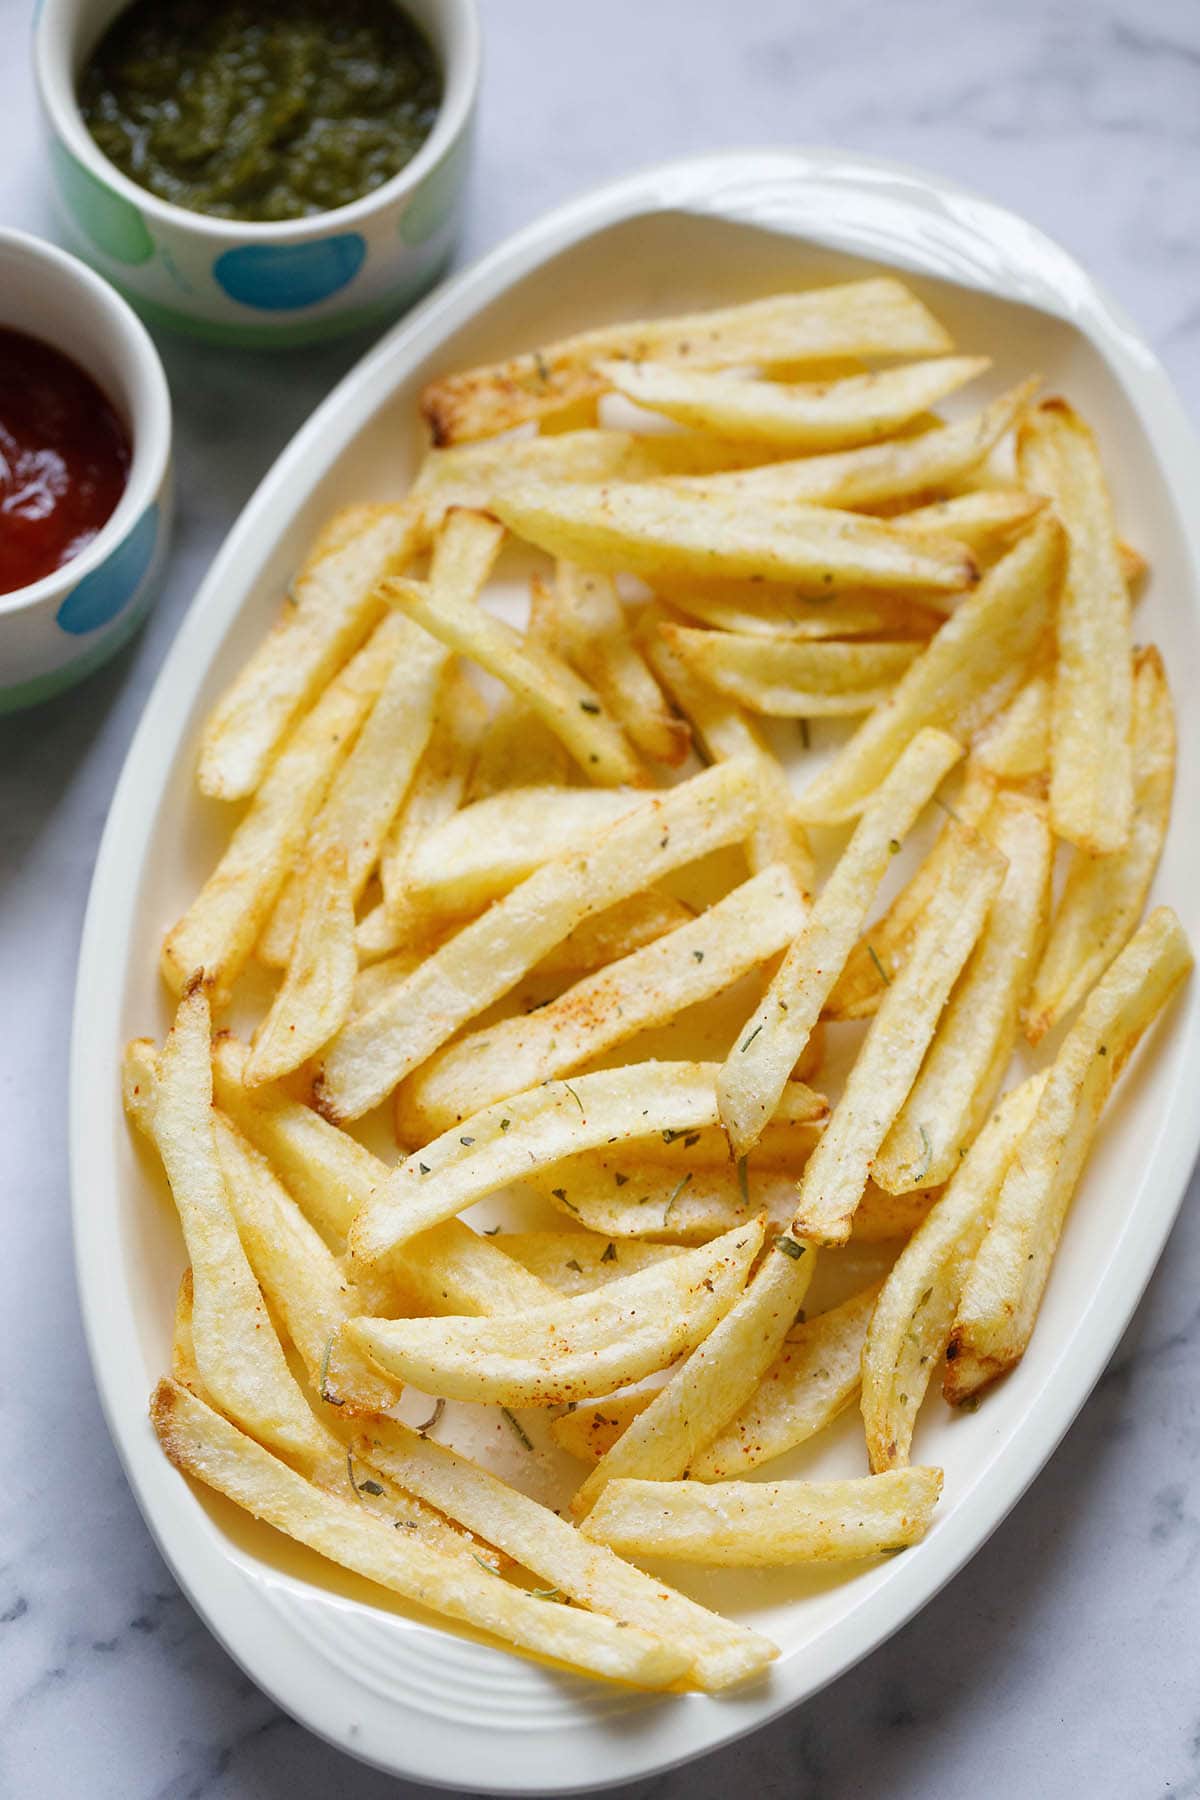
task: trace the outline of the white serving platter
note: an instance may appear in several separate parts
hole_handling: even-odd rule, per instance
[[[1035,369],[1070,393],[1100,431],[1124,532],[1153,560],[1135,634],[1162,647],[1176,696],[1189,696],[1200,668],[1200,529],[1193,498],[1200,466],[1197,443],[1162,370],[1136,331],[1074,261],[1023,221],[935,177],[881,162],[819,152],[728,154],[667,165],[605,188],[551,215],[445,286],[380,342],[313,415],[250,500],[195,599],[152,694],[120,780],[97,863],[81,951],[72,1054],[71,1157],[77,1274],[90,1351],[106,1417],[142,1512],[174,1574],[226,1650],[284,1709],[331,1742],[389,1772],[459,1790],[557,1795],[644,1777],[744,1734],[812,1695],[910,1619],[977,1550],[1045,1463],[1105,1366],[1154,1267],[1182,1198],[1200,1139],[1200,988],[1193,982],[1124,1077],[1069,1221],[1037,1331],[1026,1359],[974,1415],[957,1417],[932,1399],[919,1425],[914,1457],[945,1467],[945,1494],[928,1539],[902,1556],[855,1573],[670,1571],[676,1583],[762,1627],[783,1649],[769,1679],[725,1698],[647,1697],[586,1683],[421,1620],[188,1485],[163,1458],[148,1424],[146,1398],[166,1362],[182,1247],[162,1182],[129,1133],[120,1107],[119,1054],[127,1036],[164,1030],[169,1017],[156,972],[157,943],[208,870],[228,828],[225,810],[196,796],[191,754],[199,719],[273,617],[281,590],[319,524],[338,503],[401,492],[421,449],[414,395],[430,372],[464,365],[610,319],[698,307],[889,268],[905,271],[962,344],[993,353],[995,386]],[[1174,826],[1155,888],[1200,939],[1200,844],[1188,826],[1198,807],[1200,718],[1184,705]],[[791,1459],[784,1473],[862,1472],[862,1447],[849,1423]]]

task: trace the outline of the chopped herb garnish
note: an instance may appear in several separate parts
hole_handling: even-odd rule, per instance
[[[382,1485],[378,1482],[372,1479],[368,1479],[363,1481],[359,1484],[361,1491],[376,1497],[382,1496],[384,1492]]]
[[[577,1273],[582,1273],[582,1266],[575,1258],[567,1259],[565,1266],[567,1269]]]
[[[662,1138],[665,1144],[670,1144],[674,1142],[679,1138],[685,1135],[685,1128],[664,1128],[661,1133]]]
[[[627,1174],[616,1172],[614,1176],[615,1184],[618,1188],[626,1185],[630,1178]]]
[[[901,844],[899,839],[894,837],[889,840],[889,849],[891,854],[897,854],[901,848]]]
[[[501,1132],[507,1132],[511,1127],[511,1119],[507,1118],[502,1118],[499,1123],[499,1128]]]
[[[758,1024],[749,1034],[740,1046],[741,1053],[745,1053],[763,1028],[762,1024]]]
[[[704,961],[705,953],[703,950],[693,950],[692,954],[694,959],[697,963],[701,963]]]
[[[499,1410],[514,1433],[525,1449],[533,1451],[533,1444],[520,1423],[509,1409],[502,1406]]]
[[[572,1086],[568,1082],[563,1082],[563,1086],[570,1095],[583,1116],[584,1109],[578,1095]]]
[[[543,384],[549,385],[551,381],[551,373],[540,350],[534,350],[533,357],[538,375]]]
[[[924,1123],[919,1123],[919,1131],[924,1151],[924,1155],[920,1168],[914,1171],[913,1180],[918,1185],[923,1180],[931,1165],[933,1154],[932,1142],[928,1131]]]
[[[427,1175],[431,1172],[429,1166],[419,1162],[418,1166],[419,1172],[423,1175]]]
[[[439,1397],[435,1402],[434,1410],[428,1419],[414,1428],[421,1437],[426,1436],[439,1422],[444,1412],[446,1403],[444,1398]]]
[[[801,1244],[785,1232],[776,1239],[776,1248],[782,1253],[794,1260],[799,1260],[806,1252],[806,1246]]]
[[[617,1253],[615,1244],[610,1240],[600,1258],[601,1263],[615,1262],[617,1259]]]
[[[476,1552],[471,1552],[474,1560],[491,1575],[498,1576],[498,1572],[490,1562]]]
[[[474,1144],[475,1140],[473,1136],[464,1135],[460,1137],[460,1143],[464,1146],[468,1147]]]
[[[484,1228],[482,1235],[490,1237],[499,1234],[502,1228],[499,1224],[490,1228]]]
[[[692,1147],[700,1141],[701,1135],[700,1131],[694,1131],[689,1133],[684,1139],[684,1147],[688,1148]]]
[[[662,1228],[665,1228],[669,1217],[675,1203],[684,1190],[692,1180],[692,1172],[688,1171],[679,1181],[667,1200],[662,1221]]]
[[[595,715],[599,715],[601,711],[600,707],[596,702],[588,700],[581,699],[579,703],[580,709],[587,714]]]
[[[565,1597],[560,1589],[556,1588],[536,1589],[528,1590],[532,1597],[548,1601],[565,1600]]]
[[[868,942],[867,949],[873,963],[880,977],[886,986],[891,986],[891,979],[887,973],[873,945]]]
[[[332,1333],[326,1344],[321,1361],[319,1376],[319,1391],[321,1399],[332,1406],[340,1407],[344,1404],[344,1400],[330,1393],[327,1386],[328,1369],[334,1341]]]
[[[1103,1044],[1098,1047],[1098,1056],[1107,1056],[1107,1046]]]

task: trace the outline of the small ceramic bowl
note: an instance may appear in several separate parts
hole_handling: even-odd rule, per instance
[[[480,34],[474,0],[404,0],[406,9],[432,42],[444,73],[444,96],[433,130],[416,157],[392,179],[349,205],[291,222],[241,222],[192,212],[164,201],[130,180],[103,155],[84,124],[76,98],[78,76],[96,42],[127,0],[44,0],[35,29],[35,71],[50,142],[50,159],[58,197],[80,252],[118,286],[149,321],[230,344],[273,347],[305,343],[394,317],[428,288],[442,271],[453,245],[467,170],[480,67]]]
[[[0,326],[28,333],[61,350],[95,379],[128,428],[133,454],[126,487],[110,518],[83,552],[41,580],[0,596],[0,713],[31,705],[68,687],[100,665],[127,640],[148,611],[165,555],[170,509],[171,408],[167,382],[155,347],[141,322],[113,289],[74,257],[24,233],[0,229]]]

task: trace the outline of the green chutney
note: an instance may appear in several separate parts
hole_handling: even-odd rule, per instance
[[[442,74],[430,44],[409,15],[389,0],[134,0],[103,35],[83,71],[78,92],[83,117],[100,150],[128,177],[166,201],[193,211],[239,220],[284,221],[326,212],[367,194],[397,174],[416,154],[432,129],[443,92]]]

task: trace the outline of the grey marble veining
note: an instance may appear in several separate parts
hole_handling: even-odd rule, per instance
[[[85,1359],[68,1259],[65,1118],[67,1032],[76,947],[92,860],[119,765],[147,692],[194,587],[235,512],[290,434],[364,346],[347,345],[271,363],[163,341],[176,406],[180,501],[177,543],[166,592],[142,639],[84,689],[26,718],[0,722],[0,1151],[4,1199],[0,1267],[0,1783],[2,1800],[382,1800],[411,1790],[355,1765],[287,1720],[240,1675],[181,1599],[139,1519],[104,1429]],[[1200,404],[1200,5],[1194,0],[958,0],[739,0],[483,1],[488,63],[466,258],[578,189],[659,158],[726,145],[830,142],[940,168],[1030,216],[1087,262],[1153,337],[1194,411]],[[715,1800],[735,1790],[762,1800],[940,1800],[940,1795],[1169,1800],[1200,1795],[1200,1216],[1189,1206],[1110,1369],[1049,1467],[970,1567],[890,1644],[792,1717],[691,1769],[625,1790],[637,1800]],[[22,47],[29,20],[25,0],[0,0],[7,52],[0,70],[0,220],[52,234]]]

